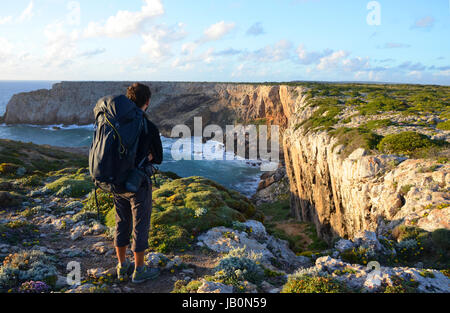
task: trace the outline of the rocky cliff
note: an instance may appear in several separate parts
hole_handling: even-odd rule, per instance
[[[377,95],[370,97],[371,87],[357,87],[369,89],[336,91],[327,91],[321,94],[313,93],[310,85],[286,86],[273,86],[242,84],[189,83],[150,82],[150,86],[154,94],[151,106],[151,113],[164,134],[169,134],[172,127],[178,124],[192,125],[194,116],[202,116],[204,125],[211,124],[221,125],[260,120],[282,126],[284,155],[290,187],[292,213],[298,220],[314,222],[320,236],[330,242],[337,236],[353,238],[360,231],[369,230],[381,233],[391,232],[399,224],[415,226],[431,231],[440,228],[449,228],[450,202],[450,167],[448,163],[449,151],[446,147],[450,141],[450,132],[439,126],[448,123],[448,103],[440,106],[434,102],[430,102],[434,109],[430,111],[406,103],[415,103],[415,99],[404,98],[406,93],[399,89],[383,86],[379,90],[389,90],[393,95]],[[92,109],[98,99],[106,94],[124,93],[129,82],[64,82],[54,85],[52,89],[16,95],[9,102],[5,118],[5,123],[62,124],[92,124]],[[382,151],[384,146],[378,148],[381,138],[405,132],[416,132],[419,139],[425,142],[423,146],[417,146],[418,140],[413,140],[414,149],[433,149],[434,157]],[[422,89],[414,87],[411,93],[418,98],[417,102],[423,103]],[[408,149],[400,152],[413,152]],[[448,87],[444,92],[448,96]]]

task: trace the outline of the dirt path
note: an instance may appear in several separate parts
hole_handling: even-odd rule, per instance
[[[70,233],[67,231],[59,232],[46,232],[47,237],[42,240],[40,245],[56,251],[60,251],[69,248],[75,248],[83,251],[92,250],[92,246],[97,243],[104,242],[107,248],[103,254],[92,252],[85,256],[71,257],[67,257],[60,253],[55,253],[59,256],[58,263],[58,268],[61,273],[67,273],[66,266],[70,261],[76,261],[80,263],[82,272],[82,280],[87,279],[87,270],[101,268],[115,277],[115,269],[117,261],[114,251],[113,242],[104,235],[92,236],[84,236],[78,240],[74,241],[70,239]],[[115,292],[148,293],[168,293],[172,291],[177,280],[181,280],[188,275],[183,273],[181,269],[174,268],[173,270],[162,270],[160,275],[157,279],[138,285],[128,282],[121,282],[115,281],[111,286]],[[169,259],[178,256],[183,260],[184,267],[193,269],[193,275],[188,276],[192,279],[197,279],[205,275],[212,274],[213,270],[219,259],[219,255],[211,252],[206,254],[198,248],[181,254],[168,254]],[[129,258],[132,259],[132,255],[129,250]]]

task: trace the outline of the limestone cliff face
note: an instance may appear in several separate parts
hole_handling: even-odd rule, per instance
[[[265,118],[269,124],[281,125],[286,171],[289,179],[292,211],[298,220],[314,222],[321,237],[329,241],[338,236],[353,238],[359,231],[366,230],[384,232],[399,224],[416,225],[430,231],[439,228],[450,228],[449,222],[450,208],[442,205],[450,202],[448,191],[450,187],[450,164],[439,166],[430,172],[418,172],[417,168],[433,166],[428,160],[406,160],[395,156],[371,155],[360,148],[347,157],[341,156],[342,146],[336,146],[336,139],[326,132],[306,132],[298,125],[315,111],[309,106],[302,87],[270,86],[241,84],[149,82],[153,93],[151,111],[155,121],[165,135],[169,134],[173,126],[179,124],[192,125],[194,116],[202,116],[204,125],[211,124],[225,125]],[[5,123],[58,124],[87,124],[93,122],[93,107],[98,99],[107,94],[123,94],[130,82],[64,82],[54,85],[52,89],[16,95],[9,102],[5,118]]]
[[[401,224],[418,226],[429,231],[441,228],[450,228],[450,207],[445,207],[450,201],[448,190],[450,186],[450,165],[441,165],[431,171],[420,171],[421,168],[429,168],[437,163],[429,160],[417,160],[385,155],[371,155],[363,149],[357,149],[347,157],[340,156],[344,146],[337,144],[337,140],[326,131],[316,132],[305,132],[303,128],[296,126],[310,116],[312,111],[305,101],[298,101],[283,137],[283,143],[286,167],[290,182],[292,213],[300,220],[314,222],[321,237],[329,241],[338,236],[352,238],[360,231],[367,230],[384,233]]]
[[[202,116],[204,125],[211,124],[225,125],[239,121],[249,121],[261,118],[267,118],[269,123],[274,123],[280,125],[287,125],[287,119],[283,111],[284,107],[279,105],[281,97],[287,97],[286,88],[275,86],[199,83],[165,82],[148,82],[153,94],[150,111],[155,122],[165,135],[169,134],[174,125],[181,124],[192,126],[194,116]],[[83,125],[93,123],[93,109],[98,99],[106,95],[126,94],[126,88],[131,84],[127,82],[63,82],[54,85],[51,90],[42,90],[14,95],[7,106],[4,122],[8,124],[35,124],[42,125],[63,124],[70,125],[74,124]]]

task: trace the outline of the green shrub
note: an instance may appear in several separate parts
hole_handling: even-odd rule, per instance
[[[186,249],[191,241],[192,241],[189,234],[186,229],[180,226],[176,225],[166,225],[154,224],[152,220],[152,225],[149,236],[149,246],[154,250],[162,253],[166,253],[171,251],[178,250]]]
[[[315,103],[312,105],[318,105],[319,107],[313,114],[311,117],[300,124],[296,126],[297,129],[301,127],[306,131],[320,129],[325,129],[330,127],[334,125],[338,122],[337,116],[341,113],[342,107],[338,106],[339,101],[330,99],[326,103],[324,99],[321,99],[319,103]]]
[[[363,148],[367,150],[372,150],[376,148],[382,137],[368,130],[361,128],[350,128],[342,127],[338,129],[330,132],[332,136],[337,138],[337,142],[335,145],[335,147],[341,144],[345,146],[343,151],[341,153],[342,157],[346,158],[354,151],[359,148]]]
[[[40,174],[32,174],[34,175],[27,176],[19,179],[18,181],[21,186],[26,187],[36,187],[44,185],[43,181],[44,177]]]
[[[215,277],[220,281],[226,284],[231,284],[236,285],[240,281],[246,280],[256,284],[260,282],[264,276],[264,272],[260,266],[254,261],[247,258],[239,257],[226,257],[219,262],[215,269]]]
[[[436,128],[442,130],[446,130],[446,131],[450,130],[450,120],[437,124]]]
[[[329,277],[313,277],[306,275],[302,275],[304,276],[296,277],[293,276],[289,277],[288,281],[283,287],[281,293],[344,293],[348,292],[347,288],[337,281]]]
[[[450,230],[446,229],[438,229],[434,231],[433,231],[431,235],[434,244],[435,244],[442,249],[445,250],[449,251],[450,249]]]
[[[404,293],[416,293],[417,291],[418,283],[413,281],[408,281],[398,276],[392,276],[391,278],[392,284],[385,287],[384,293],[397,293],[395,294]]]
[[[107,212],[113,211],[114,206],[113,195],[104,191],[100,189],[97,189],[97,198],[99,209],[101,216],[105,217],[109,213]],[[94,190],[89,194],[87,201],[85,199],[84,204],[82,212],[97,212],[97,206],[96,206]]]
[[[407,185],[402,186],[400,190],[400,194],[404,196],[415,186],[411,184],[409,184]]]
[[[396,227],[392,232],[393,237],[399,242],[410,239],[415,239],[415,241],[418,237],[422,237],[424,235],[428,234],[427,232],[417,227],[407,226],[403,225],[399,225],[401,226]]]
[[[193,293],[197,292],[197,291],[202,284],[202,282],[197,280],[193,280],[188,283],[186,281],[182,280],[175,281],[174,288],[171,293]]]
[[[378,146],[379,150],[384,153],[401,154],[411,155],[415,151],[422,148],[426,148],[431,147],[436,145],[433,141],[426,136],[415,132],[410,131],[397,134],[388,135],[382,139]]]
[[[373,130],[387,127],[393,125],[393,122],[389,119],[384,119],[380,120],[373,120],[368,122],[364,125],[361,127],[369,130]]]
[[[343,261],[352,264],[362,264],[367,265],[370,260],[369,251],[366,249],[362,247],[357,247],[359,248],[355,248],[347,250],[342,252],[340,256]]]
[[[13,287],[18,287],[22,283],[28,281],[42,281],[51,286],[55,285],[57,277],[57,271],[54,265],[54,259],[45,255],[42,251],[33,250],[31,251],[23,251],[7,256],[3,262],[3,266],[0,269],[0,289],[6,290]]]
[[[359,111],[364,115],[371,115],[376,114],[380,112],[395,111],[402,111],[408,108],[408,107],[403,101],[384,96],[377,96],[369,101],[367,104],[360,106]]]

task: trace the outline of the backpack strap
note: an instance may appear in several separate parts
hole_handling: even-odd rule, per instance
[[[103,114],[104,117],[107,122],[110,126],[115,132],[119,139],[119,152],[121,155],[125,153],[126,151],[125,147],[123,146],[122,139],[120,134],[117,130],[116,128],[110,121],[107,117],[106,114]]]

